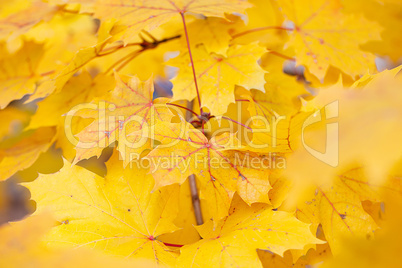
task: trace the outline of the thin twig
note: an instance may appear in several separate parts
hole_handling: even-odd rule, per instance
[[[141,31],[148,36],[148,37],[152,39],[153,42],[158,42],[158,40],[152,35],[147,31],[143,30]]]
[[[188,177],[189,182],[191,194],[193,207],[197,225],[201,225],[203,224],[203,220],[200,202],[197,185],[196,184],[195,175],[193,174]],[[193,101],[189,102],[188,102],[187,106],[186,119],[187,121],[191,120],[192,114],[190,111],[192,111],[193,105]]]
[[[182,19],[187,45],[189,55],[192,68],[193,75],[194,81],[195,86],[198,100],[198,102],[200,109],[200,113],[202,116],[203,112],[203,108],[202,110],[200,95],[198,87],[197,79],[196,75],[195,68],[191,51],[189,39],[186,25],[184,13],[180,13]]]
[[[296,61],[294,58],[290,57],[275,51],[271,50],[268,49],[268,52],[274,55],[278,56],[287,60],[294,61]]]
[[[117,65],[121,64],[117,69],[117,71],[120,70],[129,63],[136,57],[146,50],[153,49],[160,45],[160,44],[165,43],[172,40],[177,39],[181,36],[177,35],[172,37],[162,39],[158,41],[158,40],[151,42],[144,40],[140,43],[134,43],[128,44],[124,46],[119,45],[115,47],[114,46],[112,51],[108,51],[107,53],[101,54],[98,56],[103,56],[111,54],[117,51],[121,48],[124,48],[130,46],[138,46],[142,48],[140,49],[132,52],[126,55],[110,66],[105,73],[108,73],[114,69]],[[111,48],[109,48],[105,50],[102,50],[102,52],[109,50]]]
[[[142,44],[142,42],[138,42],[134,43],[130,43],[125,45],[124,44],[120,44],[115,46],[104,49],[103,50],[99,52],[98,56],[101,57],[109,55],[114,53],[120,49],[123,48],[125,48],[133,46],[141,46]]]
[[[197,225],[201,225],[203,224],[203,220],[200,202],[197,185],[196,184],[195,175],[193,174],[188,177],[190,186],[192,200],[194,211],[195,216]]]
[[[133,59],[137,56],[142,52],[144,51],[144,49],[140,49],[132,52],[126,55],[114,63],[107,69],[105,73],[108,73],[114,69],[117,65],[122,64],[117,68],[120,69],[130,62]]]
[[[182,105],[178,105],[173,103],[166,103],[166,105],[176,106],[176,107],[186,110],[186,111],[191,113],[198,117],[199,115],[195,112],[194,111],[189,109],[189,108],[181,106]]]

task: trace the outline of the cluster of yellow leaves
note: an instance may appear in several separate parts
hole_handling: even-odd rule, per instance
[[[398,64],[402,57],[400,32],[402,4],[395,1],[277,0],[18,0],[0,3],[0,157],[0,224],[34,211],[33,215],[19,222],[0,226],[0,267],[127,266],[301,267],[320,264],[324,267],[355,266],[394,267],[401,247],[394,239],[400,237],[398,209],[402,209],[401,166],[402,78]],[[10,189],[26,189],[36,204],[36,211],[23,193],[24,211],[9,215],[12,209]],[[390,70],[378,72],[378,62],[386,63]],[[204,221],[203,225],[194,217],[200,213]],[[200,200],[201,208],[194,206]]]
[[[50,250],[41,243],[42,236],[51,229],[53,221],[49,215],[42,215],[32,217],[22,222],[19,222],[10,226],[4,226],[0,229],[0,233],[2,238],[0,242],[0,253],[2,257],[0,263],[1,267],[57,267],[82,267],[86,266],[109,267],[116,265],[120,267],[152,267],[156,265],[149,261],[145,260],[134,260],[128,261],[101,254],[97,252],[86,249],[61,251],[59,250]]]

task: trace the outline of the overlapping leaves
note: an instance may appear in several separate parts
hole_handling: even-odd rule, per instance
[[[400,4],[394,1],[360,3],[356,1],[309,1],[210,0],[160,1],[115,0],[33,1],[20,1],[0,3],[0,79],[1,85],[0,116],[5,124],[0,129],[0,182],[9,178],[32,180],[24,171],[41,171],[34,163],[55,151],[64,156],[63,167],[55,174],[42,174],[35,180],[25,184],[37,204],[36,214],[51,211],[57,223],[40,239],[51,220],[36,216],[10,228],[0,229],[8,244],[0,243],[1,263],[25,265],[28,257],[36,263],[50,266],[76,254],[87,254],[89,264],[99,257],[106,264],[120,262],[103,254],[151,260],[153,264],[172,266],[212,266],[310,265],[317,263],[321,254],[335,256],[334,265],[350,258],[345,252],[345,239],[363,241],[367,252],[375,252],[370,241],[379,237],[385,245],[392,235],[378,236],[378,228],[386,225],[381,215],[397,211],[401,196],[400,183],[401,82],[400,67],[376,74],[374,52],[387,55],[395,62],[400,56],[398,31],[389,26],[400,23]],[[339,157],[326,161],[320,158],[325,152],[310,153],[324,144],[323,131],[329,137],[339,134],[329,145],[339,144]],[[196,226],[191,200],[200,201],[188,188],[193,174],[198,188],[204,224]],[[82,32],[72,25],[78,21],[85,23]],[[76,256],[71,258],[71,265],[85,262]],[[339,122],[339,132],[327,126]],[[121,265],[146,265],[141,263],[121,262]],[[332,87],[317,90],[321,83]],[[24,228],[38,230],[27,235]],[[76,248],[91,248],[99,252],[88,251]],[[401,222],[398,217],[391,217],[396,224]],[[316,119],[327,116],[330,122]],[[379,257],[389,256],[378,250]],[[186,110],[195,117],[184,116]],[[397,247],[390,242],[389,251]],[[159,65],[152,69],[144,64]],[[392,225],[389,230],[399,234]],[[351,252],[357,251],[351,242]]]

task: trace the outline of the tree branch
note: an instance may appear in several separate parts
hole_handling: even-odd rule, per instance
[[[100,57],[109,55],[117,51],[122,48],[125,48],[131,46],[139,46],[142,48],[140,49],[132,52],[126,55],[122,58],[117,61],[109,67],[105,73],[107,73],[114,69],[117,65],[121,64],[117,69],[117,71],[119,71],[136,57],[146,50],[153,49],[160,45],[161,44],[172,40],[180,38],[180,34],[172,37],[162,39],[160,40],[153,39],[152,43],[144,39],[141,43],[132,43],[125,45],[127,46],[121,45],[120,45],[100,51],[105,53],[99,55]],[[107,51],[106,53],[104,52]]]
[[[195,175],[193,174],[188,177],[189,182],[191,194],[193,207],[197,225],[201,225],[203,224],[203,220],[200,202],[197,185],[196,184]],[[188,101],[186,115],[186,120],[188,121],[190,120],[192,116],[192,111],[191,113],[193,106],[193,101],[189,102]]]

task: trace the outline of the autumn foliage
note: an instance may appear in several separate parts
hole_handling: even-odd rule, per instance
[[[293,0],[12,0],[0,2],[0,225],[0,267],[342,267],[399,267],[401,262],[402,156],[402,64],[402,2],[394,0],[315,0],[311,1]]]

